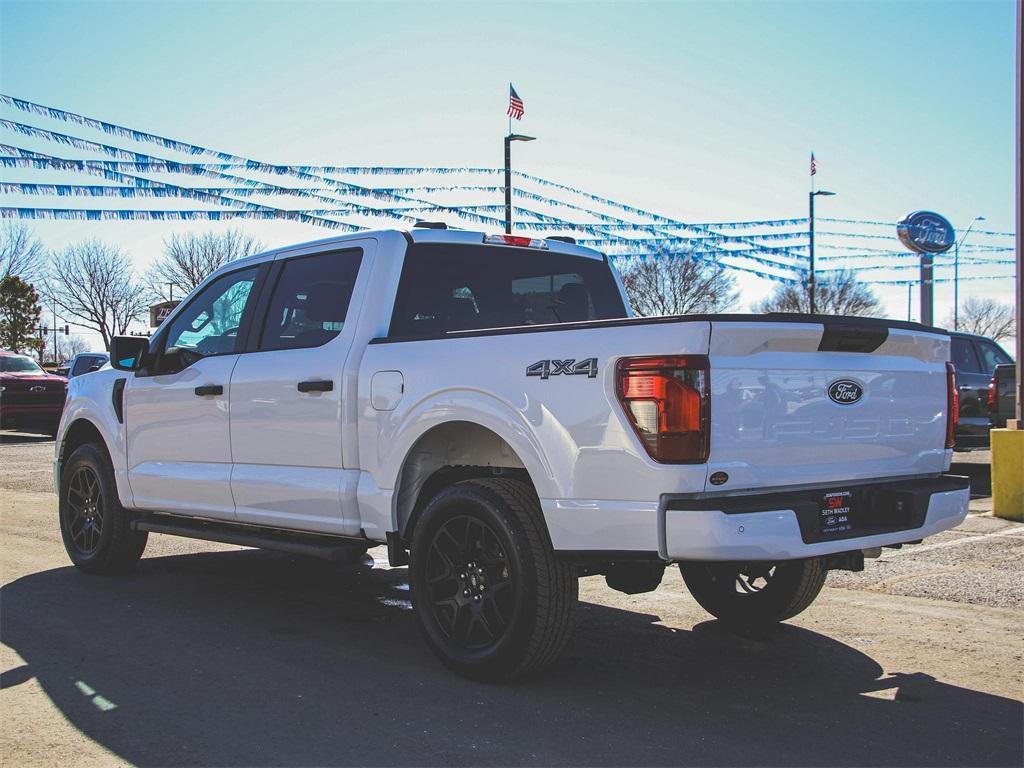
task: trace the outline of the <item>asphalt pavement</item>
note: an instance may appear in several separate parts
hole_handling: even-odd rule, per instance
[[[120,578],[88,576],[70,566],[60,543],[51,478],[52,442],[5,435],[0,440],[0,763],[13,766],[138,764],[149,765],[1017,765],[1024,763],[1024,612],[1020,572],[1024,526],[974,513],[959,529],[884,555],[859,574],[832,572],[819,600],[804,614],[762,637],[739,637],[724,630],[687,595],[675,568],[653,594],[627,596],[608,590],[601,577],[584,578],[575,634],[561,662],[538,678],[506,686],[474,684],[451,675],[429,654],[410,612],[405,568],[389,569],[379,549],[375,568],[355,570],[279,554],[154,535],[136,573]]]

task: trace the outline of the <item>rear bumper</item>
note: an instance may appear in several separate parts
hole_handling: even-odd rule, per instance
[[[674,560],[720,561],[781,560],[804,558],[915,541],[959,525],[967,515],[970,491],[968,477],[945,476],[858,486],[851,488],[861,505],[871,510],[871,521],[858,530],[831,537],[819,533],[822,494],[833,488],[814,489],[789,493],[693,500],[672,498],[664,506],[664,558]]]
[[[969,482],[967,477],[943,476],[850,486],[862,509],[870,510],[863,527],[828,539],[818,531],[822,494],[843,488],[827,487],[762,494],[695,498],[664,496],[660,502],[630,502],[599,500],[564,500],[542,499],[542,508],[557,555],[598,560],[633,558],[702,561],[734,561],[799,559],[915,541],[959,525],[968,514]]]

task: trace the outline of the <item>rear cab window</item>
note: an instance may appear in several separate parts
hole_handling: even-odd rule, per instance
[[[982,363],[983,372],[992,373],[997,365],[1011,363],[1012,359],[999,347],[994,343],[987,341],[977,341],[977,347]]]
[[[960,372],[971,373],[980,373],[981,371],[976,354],[971,343],[967,338],[955,336],[951,338],[951,360],[956,370]]]
[[[418,243],[410,246],[405,258],[389,332],[390,338],[439,336],[451,331],[476,330],[625,318],[627,311],[610,268],[602,259],[534,249],[471,244]]]

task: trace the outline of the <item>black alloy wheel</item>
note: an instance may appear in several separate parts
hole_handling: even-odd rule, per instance
[[[415,615],[431,650],[451,669],[469,678],[488,681],[508,680],[536,672],[554,662],[569,638],[578,591],[576,572],[572,565],[555,557],[536,493],[528,482],[502,478],[484,478],[459,481],[439,491],[426,506],[415,525],[410,548],[409,576]]]
[[[65,523],[71,542],[81,555],[86,556],[93,554],[99,546],[103,525],[103,501],[99,478],[93,468],[87,465],[81,465],[74,472],[69,483],[67,500],[64,506]]]
[[[800,560],[738,563],[680,562],[680,569],[688,590],[703,608],[726,624],[743,631],[762,629],[795,616],[807,608],[820,593],[828,573],[821,557]]]
[[[485,649],[500,641],[505,634],[514,615],[517,601],[517,588],[512,576],[512,565],[504,552],[497,533],[485,522],[475,517],[459,516],[448,520],[437,529],[430,546],[427,565],[428,592],[434,617],[445,637],[468,649]]]
[[[64,545],[70,559],[80,570],[103,574],[120,574],[131,570],[142,556],[149,534],[131,529],[132,514],[121,505],[109,455],[104,445],[91,442],[74,449],[60,468],[59,523]]]

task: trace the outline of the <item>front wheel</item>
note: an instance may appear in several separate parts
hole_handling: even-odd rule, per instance
[[[446,488],[431,500],[415,528],[410,555],[410,582],[416,616],[432,651],[451,669],[472,679],[505,680],[534,672],[554,662],[569,637],[579,586],[573,566],[555,559],[535,491],[526,483],[501,478],[462,481]]]
[[[810,559],[779,562],[724,563],[680,562],[680,569],[688,590],[703,608],[726,624],[741,630],[758,630],[793,617],[807,608],[818,595],[824,584],[827,572],[820,557]]]
[[[131,530],[129,513],[120,505],[111,465],[103,446],[96,444],[86,444],[75,450],[61,470],[59,505],[60,528],[65,549],[73,563],[82,570],[95,573],[110,574],[123,573],[132,569],[141,557],[146,545],[148,533]]]

